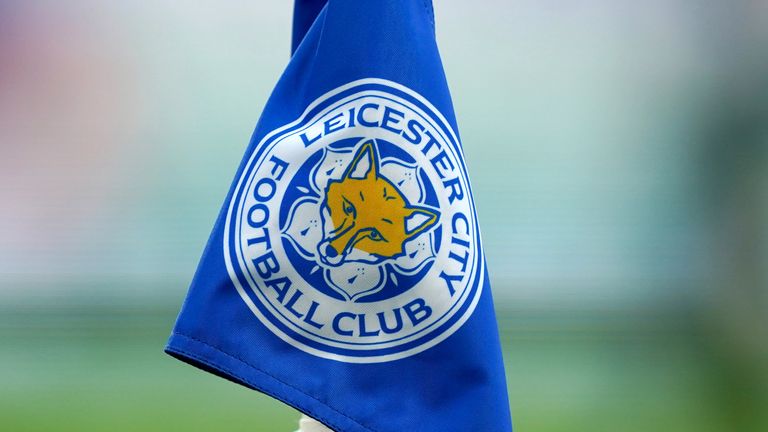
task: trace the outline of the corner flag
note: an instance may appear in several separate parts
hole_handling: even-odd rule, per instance
[[[165,351],[197,367],[273,396],[340,432],[507,432],[511,425],[500,346],[476,213],[451,101],[435,39],[431,0],[296,0],[292,57],[267,103],[223,205]]]

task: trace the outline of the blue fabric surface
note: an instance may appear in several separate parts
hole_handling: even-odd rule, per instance
[[[476,283],[469,282],[466,306],[466,316],[447,319],[444,330],[436,331],[406,347],[366,351],[344,339],[350,348],[335,348],[303,338],[278,316],[270,317],[270,306],[260,304],[258,289],[236,289],[235,282],[242,280],[225,245],[236,247],[239,237],[231,237],[227,223],[233,208],[246,200],[248,193],[240,193],[237,183],[254,169],[248,161],[270,151],[270,135],[303,117],[307,109],[333,91],[360,81],[350,91],[375,92],[379,88],[393,100],[415,106],[414,113],[425,113],[447,121],[446,130],[458,131],[452,105],[435,38],[431,1],[336,0],[322,1],[297,0],[294,14],[293,55],[267,103],[209,239],[166,349],[168,353],[203,369],[275,397],[340,432],[465,431],[512,431],[501,352],[487,271],[478,242],[473,242],[473,253],[478,257]],[[315,271],[295,264],[299,258],[290,259],[303,279],[294,276],[294,283],[308,295],[374,309],[378,303],[386,303],[387,290],[410,279],[384,265],[395,260],[380,253],[366,259],[384,263],[376,267],[366,261],[363,265],[397,274],[383,280],[370,296],[345,298],[344,286],[334,291],[332,266],[328,266],[328,294],[316,293],[308,279]],[[381,170],[398,155],[397,146],[380,137],[372,141],[376,153],[365,153],[366,147],[338,139],[339,155],[377,155]],[[442,219],[439,225],[428,225],[433,240],[452,226],[450,219]],[[439,258],[414,277],[414,292],[424,283],[417,278],[439,264]],[[357,333],[352,323],[363,314],[333,323]],[[436,196],[447,193],[438,182],[423,189]],[[404,208],[429,207],[428,197],[421,205],[403,198]],[[445,339],[422,350],[418,341]],[[434,279],[431,286],[451,289],[450,283]],[[309,312],[305,306],[300,323],[307,328]],[[478,296],[472,303],[470,287],[476,285]],[[391,352],[395,358],[366,357]],[[445,242],[432,246],[443,251],[450,246]],[[328,330],[332,321],[316,320]],[[264,289],[270,299],[276,298],[275,292]],[[445,218],[449,211],[441,207],[439,215]],[[456,162],[464,164],[460,151]],[[329,190],[320,188],[320,196]]]

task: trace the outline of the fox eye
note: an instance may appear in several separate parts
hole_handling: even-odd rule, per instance
[[[383,241],[384,239],[380,232],[378,230],[374,229],[372,229],[369,234],[369,238],[374,241]]]
[[[343,210],[345,214],[354,217],[356,216],[356,210],[354,206],[350,201],[345,198],[344,199],[342,205]]]

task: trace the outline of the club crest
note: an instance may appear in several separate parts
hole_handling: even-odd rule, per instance
[[[227,267],[235,287],[259,320],[286,342],[314,355],[346,362],[370,363],[395,360],[421,352],[451,335],[471,315],[482,288],[483,262],[475,214],[459,141],[447,121],[422,96],[397,84],[376,78],[353,82],[321,97],[296,121],[267,135],[256,147],[240,176],[226,216],[224,250]]]

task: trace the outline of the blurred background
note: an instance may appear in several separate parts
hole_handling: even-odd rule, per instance
[[[689,0],[467,1],[436,1],[437,36],[452,91],[483,230],[505,354],[513,418],[517,431],[768,431],[768,3],[763,0],[716,2]],[[275,400],[188,367],[161,352],[227,189],[267,97],[288,60],[292,4],[287,1],[179,1],[5,0],[0,1],[0,429],[4,431],[209,430],[291,432],[299,414]]]

